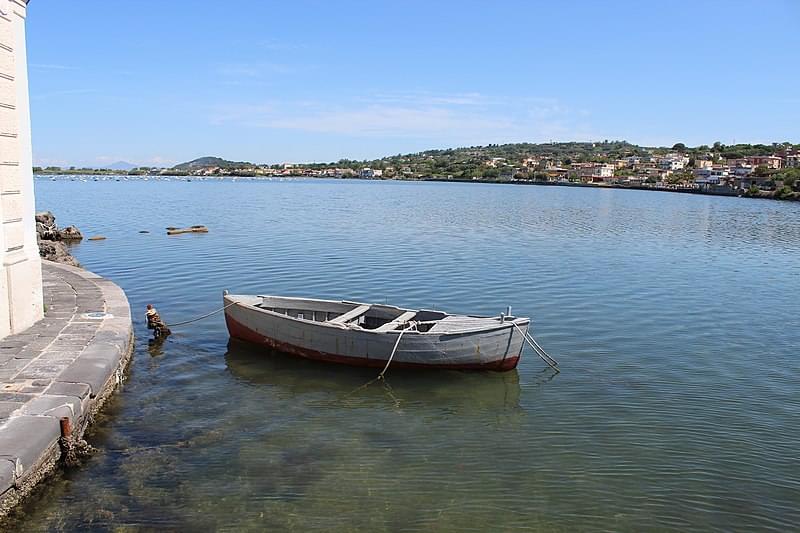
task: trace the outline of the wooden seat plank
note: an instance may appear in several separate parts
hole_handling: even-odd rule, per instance
[[[418,311],[408,311],[393,319],[393,320],[374,329],[374,331],[379,332],[383,332],[390,331],[396,328],[402,324],[408,321],[416,315]]]
[[[371,307],[370,305],[361,305],[328,321],[328,322],[336,324],[344,324],[354,319],[359,317],[367,312]]]

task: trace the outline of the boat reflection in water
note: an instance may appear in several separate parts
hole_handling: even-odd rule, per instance
[[[363,386],[373,380],[378,373],[377,369],[333,365],[307,360],[230,338],[225,360],[228,369],[235,378],[254,385],[272,385],[274,393],[285,399],[312,400],[328,401],[354,407],[374,403],[376,397],[387,397],[406,407],[414,405],[464,410],[519,409],[520,391],[518,370],[499,373],[481,373],[446,370],[421,372],[405,369],[389,369],[385,383],[378,381],[367,387]]]

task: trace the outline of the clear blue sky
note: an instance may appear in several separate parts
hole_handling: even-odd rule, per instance
[[[168,165],[206,155],[258,162],[298,162],[369,158],[433,148],[522,141],[623,139],[646,145],[698,144],[800,140],[800,0],[702,1],[430,1],[231,1],[177,0],[99,1],[34,0],[29,4],[28,43],[34,158],[37,164],[104,165],[121,159],[138,164]]]

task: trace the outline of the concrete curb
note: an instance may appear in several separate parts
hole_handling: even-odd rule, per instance
[[[59,441],[61,436],[60,419],[66,417],[70,419],[73,437],[80,438],[95,415],[122,381],[134,347],[131,314],[127,298],[117,285],[88,271],[43,260],[42,265],[47,311],[45,318],[23,333],[0,340],[0,517],[6,514],[55,468],[62,453]]]

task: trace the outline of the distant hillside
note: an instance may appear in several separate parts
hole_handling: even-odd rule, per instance
[[[710,146],[704,145],[690,147],[678,142],[671,147],[649,147],[633,144],[623,140],[605,140],[595,142],[516,143],[429,150],[416,153],[393,155],[371,160],[360,160],[342,159],[337,162],[297,164],[290,167],[281,164],[265,165],[260,166],[285,173],[300,175],[306,170],[317,171],[348,169],[357,173],[366,167],[380,171],[383,177],[403,176],[414,178],[472,179],[477,178],[495,178],[502,175],[509,176],[516,172],[543,171],[550,165],[569,167],[573,164],[594,163],[611,163],[631,157],[658,157],[673,152],[680,152],[691,160],[709,160],[717,162],[751,156],[762,156],[788,150],[800,150],[800,146],[789,142],[766,144],[745,144],[727,145],[717,142]],[[257,166],[247,162],[234,162],[215,157],[204,157],[175,166],[173,170],[188,173],[201,169],[217,167],[222,169],[221,174],[254,175]]]
[[[119,161],[105,167],[112,170],[121,170],[128,171],[139,166],[125,161]]]
[[[207,156],[205,157],[201,157],[194,160],[176,165],[172,168],[180,170],[191,170],[203,168],[219,167],[220,168],[235,168],[250,167],[255,166],[251,163],[247,162],[236,162],[223,159],[218,157]]]

